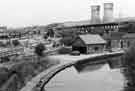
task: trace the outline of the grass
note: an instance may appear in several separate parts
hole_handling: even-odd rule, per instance
[[[0,68],[0,91],[3,90],[1,91],[12,91],[13,88],[17,88],[16,89],[15,91],[18,91],[20,89],[29,81],[35,76],[39,74],[41,72],[49,68],[50,67],[59,63],[58,61],[54,61],[50,60],[46,57],[44,57],[39,60],[37,60],[36,56],[33,60],[32,58],[34,57],[32,57],[27,59],[25,58],[24,58],[17,60],[17,64],[16,64],[12,67],[10,69],[6,68],[2,67],[4,68]],[[10,88],[8,89],[6,90],[6,88]],[[15,60],[14,64],[16,62]],[[16,84],[18,85],[15,85]]]

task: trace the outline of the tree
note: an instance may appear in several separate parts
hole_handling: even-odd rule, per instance
[[[45,48],[44,44],[41,43],[39,44],[35,47],[35,54],[40,57],[41,57],[45,54],[43,53],[46,48]]]
[[[0,47],[5,47],[6,46],[1,40],[0,43]]]
[[[52,29],[48,29],[47,36],[54,37],[54,30]]]
[[[45,33],[43,36],[44,39],[47,39],[48,37],[47,33],[46,35]]]
[[[57,51],[59,55],[60,54],[68,54],[72,52],[72,50],[68,48],[63,47],[61,48]]]
[[[68,36],[70,37],[65,37],[60,40],[60,43],[66,45],[67,46],[71,46],[72,44],[76,38],[76,36]]]
[[[12,40],[13,45],[16,46],[20,45],[20,42],[17,40]]]
[[[135,56],[134,58],[135,54],[135,46],[133,46],[129,48],[125,54],[123,62],[124,68],[122,71],[123,74],[125,78],[127,83],[126,84],[124,91],[135,91]]]

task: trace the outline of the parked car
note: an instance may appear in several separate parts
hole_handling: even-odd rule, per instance
[[[81,54],[80,53],[79,51],[73,51],[69,54],[72,55],[76,56]]]

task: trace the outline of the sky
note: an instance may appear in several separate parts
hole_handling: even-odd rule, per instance
[[[103,6],[103,3],[106,2],[113,2],[114,4],[114,17],[120,17],[118,16],[125,17],[130,17],[135,16],[135,12],[133,12],[135,8],[135,0],[0,0],[0,24],[1,26],[16,27],[22,27],[34,25],[44,25],[57,22],[72,21],[86,20],[90,19],[91,15],[90,12],[91,14],[90,6],[96,4]],[[101,12],[101,16],[102,14],[104,12]],[[104,7],[100,7],[102,8]]]

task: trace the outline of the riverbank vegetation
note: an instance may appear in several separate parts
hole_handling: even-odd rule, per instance
[[[127,51],[126,51],[123,62],[124,68],[122,68],[122,72],[125,78],[125,83],[124,90],[122,91],[135,91],[135,46],[130,47]]]
[[[56,61],[52,61],[50,60],[46,57],[43,57],[39,59],[41,60],[37,60],[36,56],[34,60],[33,58],[35,57],[32,57],[30,61],[30,57],[29,60],[22,59],[18,60],[17,64],[16,64],[12,67],[11,68],[1,67],[0,70],[0,91],[19,91],[24,85],[25,87],[25,84],[38,74],[43,71],[54,65],[58,64],[60,62]]]

